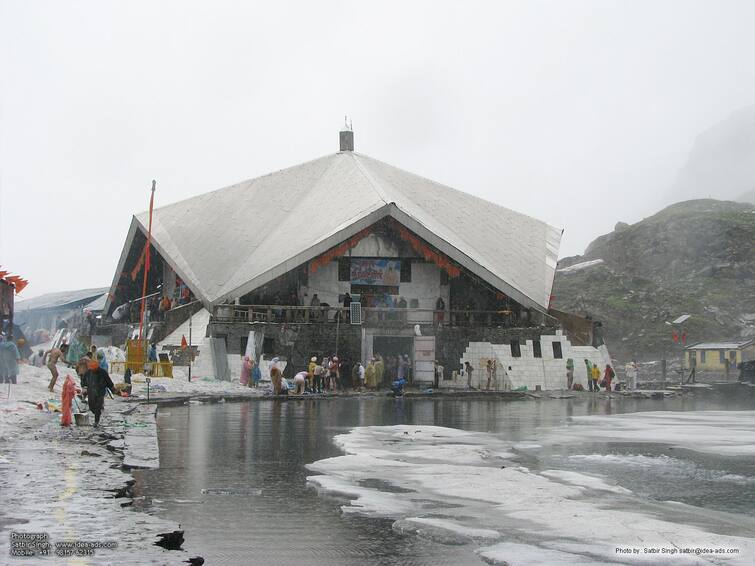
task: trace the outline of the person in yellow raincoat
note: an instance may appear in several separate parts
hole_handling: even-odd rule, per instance
[[[385,369],[384,362],[381,355],[377,353],[375,364],[375,375],[376,387],[380,388],[383,384]]]
[[[593,382],[594,390],[596,392],[600,390],[599,381],[601,376],[601,372],[598,364],[594,364],[591,369],[591,378]]]
[[[369,362],[366,368],[365,373],[365,385],[367,389],[372,390],[376,388],[376,380],[375,361],[373,357]]]

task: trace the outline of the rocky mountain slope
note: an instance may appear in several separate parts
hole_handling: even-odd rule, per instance
[[[598,238],[589,245],[584,255],[560,260],[554,286],[552,307],[591,316],[604,322],[604,335],[612,354],[619,358],[657,359],[663,355],[679,354],[680,346],[673,343],[671,327],[664,323],[684,314],[692,315],[685,325],[689,343],[733,338],[755,334],[755,205],[706,199],[677,203],[633,225],[618,223],[614,231]]]

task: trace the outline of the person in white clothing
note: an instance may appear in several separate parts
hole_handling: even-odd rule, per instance
[[[306,386],[307,376],[308,375],[307,371],[303,371],[296,374],[293,379],[294,387],[294,394],[299,395],[304,394]]]
[[[638,370],[636,361],[634,360],[626,364],[625,369],[628,381],[627,386],[629,390],[636,390],[637,384],[637,370]]]

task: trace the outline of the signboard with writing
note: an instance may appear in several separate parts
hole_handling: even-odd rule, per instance
[[[376,259],[351,259],[350,280],[353,285],[395,286],[399,286],[401,264],[400,260]]]

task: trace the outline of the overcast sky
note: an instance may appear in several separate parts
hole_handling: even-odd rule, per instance
[[[151,179],[158,180],[156,204],[163,205],[336,151],[344,114],[352,117],[357,151],[565,228],[560,256],[579,254],[592,239],[611,230],[618,220],[633,222],[658,210],[697,134],[739,108],[755,103],[755,32],[755,2],[716,1],[464,2],[282,2],[52,1],[0,0],[0,264],[32,281],[20,299],[51,291],[110,285],[132,215],[147,208]]]

